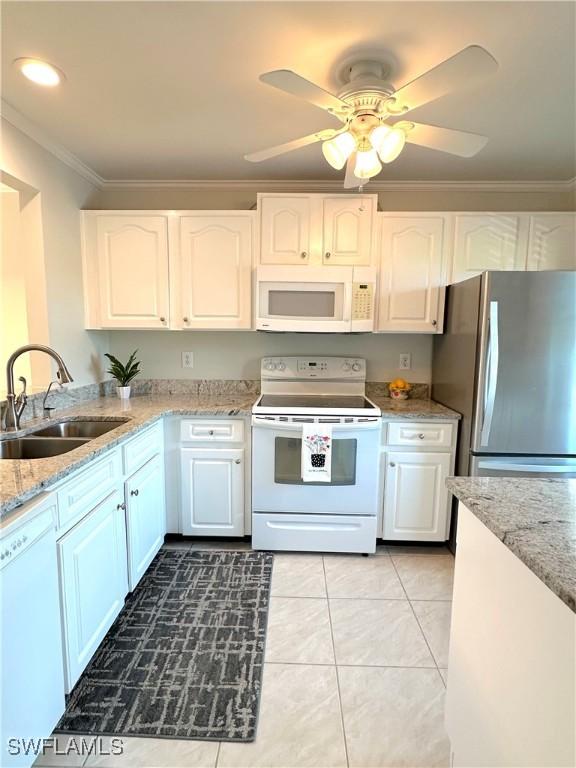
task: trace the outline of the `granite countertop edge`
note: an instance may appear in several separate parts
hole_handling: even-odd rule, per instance
[[[104,421],[124,419],[124,424],[70,452],[47,458],[30,460],[0,459],[0,522],[4,522],[12,511],[84,466],[103,453],[160,419],[169,416],[181,416],[250,417],[256,395],[244,393],[234,394],[229,393],[197,396],[183,395],[136,395],[124,404],[117,397],[102,397],[84,401],[72,407],[60,410],[48,419],[33,419],[17,432],[1,435],[2,439],[25,437],[40,427],[44,428],[61,421],[89,419]],[[431,400],[425,399],[412,399],[398,402],[382,396],[371,398],[381,409],[383,418],[448,420],[459,418],[459,414]]]
[[[550,478],[501,478],[493,477],[479,478],[453,477],[446,480],[447,488],[517,557],[561,600],[576,614],[576,489],[576,480]]]

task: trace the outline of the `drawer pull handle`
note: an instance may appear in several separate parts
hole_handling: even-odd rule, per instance
[[[187,317],[183,317],[183,321],[184,323],[188,323],[189,322],[189,318]]]
[[[130,491],[131,496],[138,496],[139,494],[139,490],[137,489],[135,489]]]
[[[209,431],[209,435],[212,436],[214,435],[214,430],[212,429],[210,430]]]
[[[235,462],[236,464],[240,464],[241,463],[241,459],[236,459]]]
[[[421,440],[425,438],[425,435],[423,433],[419,433],[418,436],[420,440],[421,438]]]
[[[397,465],[393,462],[390,462],[389,465],[389,466],[393,468]]]
[[[302,253],[301,251],[300,257],[303,259],[307,258],[307,254],[304,250]]]
[[[325,258],[328,259],[332,258],[331,257],[331,253],[330,252],[326,252],[325,254]]]
[[[126,504],[124,503],[120,503],[118,504],[117,505],[117,510],[125,510],[126,508]]]

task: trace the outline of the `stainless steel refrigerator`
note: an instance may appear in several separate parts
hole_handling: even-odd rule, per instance
[[[447,287],[445,333],[434,340],[432,397],[438,401],[460,412],[463,417],[460,429],[457,471],[458,475],[576,478],[576,271],[544,272],[490,272]]]

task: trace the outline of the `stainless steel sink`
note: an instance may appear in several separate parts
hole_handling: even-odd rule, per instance
[[[123,419],[117,419],[105,421],[85,420],[65,421],[57,423],[45,428],[34,431],[30,435],[41,437],[58,438],[80,438],[93,439],[102,435],[112,430],[121,425],[127,422]]]
[[[55,456],[66,453],[87,443],[89,439],[48,437],[47,438],[37,437],[26,437],[17,439],[9,439],[0,441],[0,459],[37,459]]]

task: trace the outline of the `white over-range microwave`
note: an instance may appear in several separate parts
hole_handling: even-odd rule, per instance
[[[256,292],[256,329],[264,331],[342,333],[374,331],[376,269],[368,267],[318,267],[265,266],[257,269]]]

